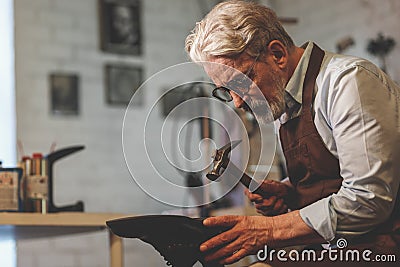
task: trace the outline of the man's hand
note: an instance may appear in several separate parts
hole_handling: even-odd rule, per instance
[[[246,189],[245,194],[251,202],[254,202],[257,212],[265,216],[273,216],[281,214],[288,212],[288,210],[290,203],[289,199],[294,197],[293,195],[294,193],[291,187],[285,183],[280,182],[271,180],[264,180],[259,187],[264,194],[255,194]]]
[[[321,243],[326,241],[303,221],[298,210],[284,214],[275,217],[255,216],[228,216],[210,217],[203,221],[204,226],[214,227],[217,226],[231,227],[230,229],[206,241],[200,246],[200,250],[206,254],[205,261],[217,261],[221,264],[230,264],[238,261],[246,256],[255,254],[266,245],[274,248],[298,245]]]
[[[260,195],[251,193],[248,189],[245,189],[245,194],[251,202],[254,202],[257,213],[261,214],[265,216],[273,216],[283,214],[287,212],[288,212],[288,207],[283,198],[279,198],[275,196],[271,196],[266,198],[264,198]]]
[[[200,246],[200,250],[209,254],[204,258],[208,261],[218,261],[222,264],[230,264],[238,261],[245,256],[257,253],[261,249],[272,239],[272,225],[269,218],[258,216],[220,216],[206,219],[203,223],[207,226],[217,226],[232,227],[232,228],[205,242]]]

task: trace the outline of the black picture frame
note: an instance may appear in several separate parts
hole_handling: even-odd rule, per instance
[[[79,78],[78,74],[66,73],[52,73],[49,75],[50,93],[50,110],[51,114],[56,115],[79,115]]]
[[[100,49],[105,52],[121,54],[137,55],[141,55],[142,51],[141,15],[141,4],[140,0],[99,0],[100,36]]]
[[[133,95],[135,94],[134,98],[132,104],[135,106],[141,106],[143,103],[143,96],[141,92],[136,93],[136,92],[142,83],[143,77],[143,71],[141,67],[137,66],[128,65],[122,64],[107,64],[105,67],[106,95],[106,100],[109,105],[121,105],[125,106],[128,105]]]
[[[196,81],[173,87],[175,88],[167,88],[161,91],[161,96],[160,100],[161,106],[161,116],[166,117],[171,113],[171,111],[179,105],[191,99],[198,97],[205,97],[207,92],[211,92],[215,88],[214,84],[207,82],[202,82]],[[185,105],[174,111],[174,118],[192,118],[198,114],[200,114],[204,108],[204,104],[198,101],[194,101],[189,105]]]

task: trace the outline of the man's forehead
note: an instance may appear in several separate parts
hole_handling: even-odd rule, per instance
[[[238,59],[235,59],[223,57],[215,57],[206,62],[204,62],[203,65],[204,69],[209,77],[215,82],[213,83],[223,83],[230,80],[232,77],[241,73],[240,71],[235,68],[240,65]]]

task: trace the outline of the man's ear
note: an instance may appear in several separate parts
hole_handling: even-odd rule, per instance
[[[268,49],[272,55],[274,61],[279,67],[283,69],[287,67],[286,66],[288,61],[288,55],[289,57],[288,51],[281,41],[277,40],[272,40],[268,45]]]

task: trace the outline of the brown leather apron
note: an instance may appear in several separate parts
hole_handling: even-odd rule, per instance
[[[294,187],[297,194],[296,198],[292,205],[291,209],[299,209],[339,191],[342,181],[340,174],[340,168],[338,159],[329,152],[316,129],[313,119],[313,102],[315,81],[320,69],[324,53],[318,46],[314,45],[311,55],[310,62],[305,77],[302,96],[302,108],[299,116],[290,120],[281,126],[280,131],[280,136],[283,152],[285,156],[289,179]],[[358,240],[354,240],[353,247],[364,248],[370,248],[377,251],[389,253],[398,253],[399,239],[399,232],[400,226],[398,212],[400,206],[398,197],[391,219],[386,222],[375,230]]]
[[[324,53],[318,46],[314,45],[311,55],[309,65],[305,77],[302,96],[302,108],[300,116],[292,119],[287,122],[280,127],[280,136],[282,147],[286,160],[288,175],[291,182],[294,187],[297,194],[297,199],[292,202],[296,205],[291,209],[299,209],[327,196],[338,191],[342,182],[342,178],[340,174],[339,162],[337,158],[330,153],[323,142],[313,122],[313,99],[315,83],[324,55]]]

